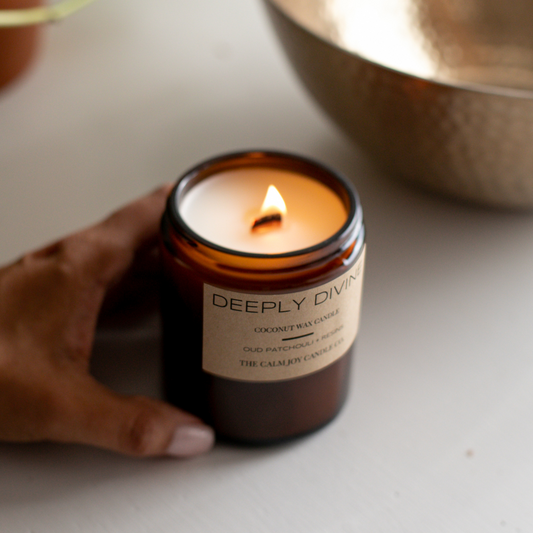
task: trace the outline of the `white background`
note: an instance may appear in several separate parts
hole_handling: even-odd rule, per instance
[[[314,435],[281,447],[251,449],[218,445],[210,455],[191,460],[136,460],[89,448],[48,444],[0,445],[0,531],[8,533],[193,532],[411,533],[462,532],[533,532],[533,214],[492,211],[454,203],[402,185],[381,174],[316,108],[289,69],[259,0],[169,0],[149,1],[101,0],[61,24],[47,27],[40,57],[30,74],[0,94],[0,260],[5,263],[32,248],[99,219],[111,210],[163,182],[171,180],[198,161],[225,151],[252,148],[283,149],[314,157],[345,173],[359,189],[367,224],[367,263],[361,328],[351,394],[344,410],[332,424]],[[105,382],[121,391],[159,394],[156,323],[117,335],[101,334],[97,345],[98,373]]]

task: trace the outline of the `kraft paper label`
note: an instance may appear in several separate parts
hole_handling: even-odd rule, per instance
[[[359,325],[365,250],[351,269],[332,281],[318,287],[297,292],[278,294],[252,294],[225,290],[208,284],[204,284],[203,327],[203,369],[208,373],[232,379],[248,381],[274,381],[294,378],[315,372],[329,365],[346,353],[356,337]]]

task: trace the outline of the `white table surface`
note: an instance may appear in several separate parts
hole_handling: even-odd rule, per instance
[[[137,460],[86,447],[49,444],[0,444],[0,531],[5,533],[196,532],[408,533],[469,532],[525,533],[533,531],[533,214],[497,212],[453,203],[392,181],[375,169],[312,103],[287,64],[259,0],[130,1],[101,0],[65,22],[48,28],[38,62],[26,77],[0,95],[0,261],[8,262],[27,250],[90,223],[161,182],[172,180],[196,162],[225,151],[259,147],[288,150],[315,157],[345,173],[359,189],[367,224],[367,265],[361,329],[350,397],[340,416],[322,431],[285,446],[254,449],[218,445],[210,455],[190,460]],[[159,394],[157,323],[148,324],[114,337],[99,335],[97,372],[106,383],[120,391]]]

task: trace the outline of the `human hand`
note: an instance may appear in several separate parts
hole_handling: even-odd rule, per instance
[[[88,444],[135,456],[153,456],[157,455],[190,456],[205,452],[213,446],[214,432],[199,419],[164,402],[146,397],[120,395],[103,386],[88,373],[95,331],[100,311],[106,297],[117,288],[138,261],[151,252],[156,245],[160,219],[169,190],[168,185],[121,209],[99,224],[69,236],[45,248],[28,254],[14,264],[0,268],[0,440],[16,442],[45,441]]]

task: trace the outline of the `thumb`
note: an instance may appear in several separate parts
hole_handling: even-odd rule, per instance
[[[126,396],[115,393],[99,383],[90,376],[84,376],[83,384],[78,383],[73,392],[73,398],[55,426],[55,435],[50,436],[54,440],[92,445],[132,456],[161,456],[188,457],[204,453],[211,449],[215,439],[213,430],[196,417],[161,401],[142,396]]]

